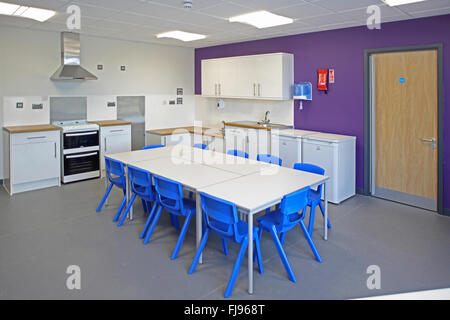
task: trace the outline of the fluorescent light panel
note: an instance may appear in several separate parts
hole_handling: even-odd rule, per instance
[[[397,6],[401,5],[414,3],[426,1],[424,0],[381,0],[384,2],[388,5],[391,6]]]
[[[156,35],[158,39],[159,38],[172,38],[180,40],[185,42],[203,39],[207,37],[205,35],[192,33],[181,31],[175,30],[177,31],[172,31],[163,33]]]
[[[262,10],[263,11],[258,11],[229,18],[229,22],[238,22],[248,24],[256,27],[257,28],[265,28],[277,26],[286,24],[293,23],[293,19],[286,17],[274,14],[270,12]]]
[[[31,19],[43,22],[54,16],[56,13],[55,11],[44,9],[32,7],[23,6],[15,4],[0,2],[0,14],[7,15],[22,17]]]

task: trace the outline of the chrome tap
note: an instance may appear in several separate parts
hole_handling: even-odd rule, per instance
[[[270,119],[268,119],[268,115],[270,114],[270,111],[266,111],[264,121],[265,124],[268,124],[270,121]]]

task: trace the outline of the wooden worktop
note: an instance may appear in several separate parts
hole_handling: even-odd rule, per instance
[[[226,127],[227,126],[231,126],[247,128],[255,129],[266,130],[270,131],[272,129],[269,127],[265,127],[256,125],[251,122],[242,121],[240,122],[225,122]]]
[[[225,137],[221,133],[217,132],[216,133],[214,129],[203,127],[188,126],[184,127],[168,128],[163,129],[149,130],[147,132],[163,136],[171,135],[175,133],[183,133],[200,134],[215,137],[221,138]]]
[[[61,128],[60,127],[48,124],[49,125],[35,125],[15,126],[10,126],[4,127],[2,128],[12,134],[19,133],[35,132],[48,131],[60,130]]]
[[[126,125],[130,125],[133,124],[129,121],[121,120],[100,120],[98,121],[89,121],[96,124],[97,124],[101,127],[112,126]]]

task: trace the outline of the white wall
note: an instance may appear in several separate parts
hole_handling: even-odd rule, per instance
[[[49,123],[48,108],[42,111],[16,110],[15,103],[4,104],[4,97],[20,97],[35,100],[29,97],[68,96],[88,96],[88,120],[116,119],[116,108],[105,108],[105,101],[115,96],[133,95],[146,96],[146,118],[147,127],[167,127],[193,124],[195,107],[193,95],[194,89],[194,49],[188,48],[107,39],[81,35],[81,64],[100,79],[94,81],[74,82],[54,82],[49,79],[60,65],[60,33],[6,27],[1,26],[0,33],[0,122],[3,127],[7,116],[6,125]],[[167,100],[176,98],[176,87],[183,87],[185,103],[181,106],[168,106],[164,104]],[[0,139],[0,162],[3,154],[2,138]],[[126,72],[120,71],[120,65],[126,65]],[[103,70],[97,70],[97,64],[103,64]],[[4,165],[0,164],[0,179],[4,176],[1,171]]]
[[[269,119],[273,123],[289,125],[293,126],[294,118],[294,113],[293,100],[281,101],[258,100],[244,99],[223,99],[225,102],[225,108],[221,109],[216,108],[217,99],[213,98],[207,98],[199,96],[195,96],[195,116],[196,120],[201,120],[204,126],[222,128],[222,121],[226,121],[230,122],[235,121],[259,121],[264,119],[265,113],[266,111],[270,111]]]

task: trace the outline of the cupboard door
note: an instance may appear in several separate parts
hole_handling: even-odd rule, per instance
[[[256,97],[257,93],[256,89],[257,87],[257,79],[256,75],[254,71],[256,66],[255,65],[255,60],[250,57],[241,57],[235,60],[235,64],[237,69],[237,73],[236,88],[235,96],[245,98],[252,98]]]
[[[57,142],[47,141],[48,142],[33,143],[14,145],[11,146],[11,178],[14,184],[18,184],[55,178],[59,177],[59,170]]]
[[[219,73],[219,78],[217,92],[217,96],[228,96],[228,97],[236,95],[238,74],[237,73],[237,59],[227,58],[229,59],[225,59],[217,60]]]
[[[191,141],[191,134],[187,133],[183,134],[174,134],[166,136],[166,146],[181,145],[188,146],[192,146]]]
[[[262,98],[283,98],[283,79],[282,72],[283,70],[282,55],[266,55],[254,58],[256,63],[255,69],[257,80],[257,97]]]
[[[218,94],[219,70],[219,65],[218,60],[202,60],[202,80],[201,78],[202,86],[202,96],[215,96]]]
[[[105,153],[107,154],[111,154],[123,152],[131,151],[131,135],[129,134],[125,134],[121,135],[109,135],[105,137]]]

